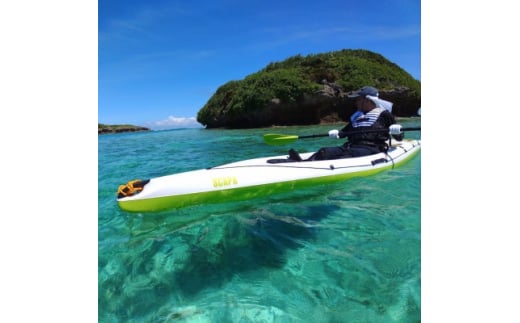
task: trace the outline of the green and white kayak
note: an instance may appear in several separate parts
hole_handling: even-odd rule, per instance
[[[346,180],[355,177],[368,176],[400,166],[417,154],[420,150],[420,140],[405,140],[400,142],[394,140],[387,153],[382,153],[360,157],[318,161],[284,162],[288,156],[279,156],[251,159],[222,165],[210,168],[190,171],[144,180],[136,180],[120,186],[117,200],[119,207],[123,210],[131,212],[152,212],[189,206],[193,205],[244,200],[298,189],[311,186]],[[304,160],[313,153],[305,153],[300,155]]]

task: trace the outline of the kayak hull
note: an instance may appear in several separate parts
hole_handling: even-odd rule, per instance
[[[269,163],[268,160],[277,159],[287,159],[287,156],[278,156],[246,160],[205,169],[191,171],[154,178],[149,181],[140,192],[132,196],[123,197],[116,199],[121,210],[132,212],[153,212],[201,204],[208,204],[251,199],[262,196],[266,196],[318,185],[347,180],[351,178],[369,176],[402,165],[415,156],[420,150],[420,140],[406,140],[393,145],[386,154],[382,153],[368,156],[321,161],[274,163]],[[304,159],[313,153],[301,154]]]

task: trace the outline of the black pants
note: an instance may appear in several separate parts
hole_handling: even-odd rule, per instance
[[[345,158],[365,156],[375,154],[381,152],[377,146],[357,145],[350,145],[348,146],[326,147],[321,148],[314,154],[307,159],[310,160],[324,160]]]

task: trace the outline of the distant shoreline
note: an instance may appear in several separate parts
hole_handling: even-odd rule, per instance
[[[144,127],[132,125],[112,125],[98,124],[98,135],[106,134],[110,134],[132,132],[145,132],[152,131],[151,129]],[[348,122],[348,121],[332,119],[333,120],[327,121],[322,120],[319,124],[305,125],[293,125],[296,126],[308,126],[331,125],[335,125],[344,124]],[[414,119],[419,119],[420,121],[420,116],[412,116],[410,117],[395,117],[396,121]],[[284,128],[288,125],[273,125],[266,128]],[[171,129],[163,129],[166,130],[176,130],[187,129],[185,128],[175,128]],[[214,129],[229,129],[224,127],[219,128]]]
[[[98,124],[98,135],[101,134],[112,134],[116,133],[133,132],[141,132],[152,131],[148,128],[139,126],[131,125],[112,125]]]

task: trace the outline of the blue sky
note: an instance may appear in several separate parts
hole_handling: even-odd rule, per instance
[[[320,1],[222,0],[218,1],[134,0],[99,0],[98,8],[98,122],[108,124],[130,123],[149,127],[155,130],[189,126],[200,126],[195,120],[197,113],[220,86],[231,80],[239,80],[261,69],[271,62],[280,61],[297,54],[306,55],[344,49],[367,49],[381,54],[401,67],[417,79],[421,80],[421,0],[371,1]]]

